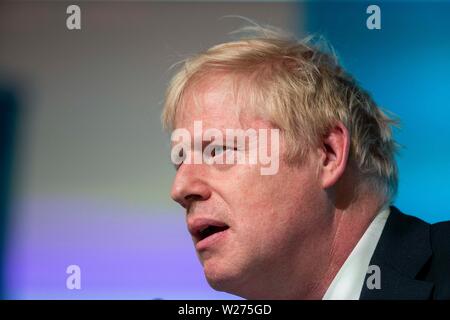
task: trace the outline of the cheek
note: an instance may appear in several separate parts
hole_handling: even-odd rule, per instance
[[[274,175],[261,175],[258,168],[249,168],[240,171],[235,180],[231,183],[230,187],[234,192],[234,200],[238,200],[239,206],[248,206],[268,210],[272,209],[275,211],[286,209],[290,209],[301,204],[306,204],[310,202],[320,190],[318,180],[312,170],[307,168],[300,169],[280,166],[279,172]]]
[[[275,242],[281,241],[282,237],[290,237],[301,236],[303,230],[310,228],[313,223],[314,217],[321,200],[318,182],[310,171],[286,169],[273,176],[247,175],[243,174],[233,187],[236,191],[231,206],[233,217],[244,236],[256,240],[264,240]]]

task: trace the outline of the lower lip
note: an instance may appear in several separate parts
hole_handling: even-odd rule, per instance
[[[195,245],[197,251],[201,251],[218,244],[218,243],[226,237],[229,230],[230,229],[226,229],[226,230],[219,232],[216,233],[198,242],[197,241],[196,247]]]

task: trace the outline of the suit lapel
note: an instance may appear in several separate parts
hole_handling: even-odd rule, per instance
[[[368,289],[365,282],[361,293],[360,300],[393,300],[397,299],[406,300],[423,300],[430,299],[433,287],[433,283],[429,282],[412,279],[394,269],[389,264],[380,265],[381,275],[381,289]],[[376,264],[375,262],[370,264]],[[367,275],[366,280],[367,282]]]
[[[360,299],[427,299],[431,297],[433,287],[433,283],[429,282],[421,281],[416,278],[419,272],[430,258],[432,254],[430,240],[430,225],[414,217],[403,214],[396,207],[390,207],[390,214],[380,239],[371,260],[370,265],[376,265],[380,268],[381,282],[381,289],[369,289],[366,284],[370,273],[366,277],[360,297]]]

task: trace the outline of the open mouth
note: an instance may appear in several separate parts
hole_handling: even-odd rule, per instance
[[[222,226],[208,225],[201,229],[198,233],[198,240],[200,241],[205,239],[217,233],[223,232],[229,228],[230,227],[226,225]]]
[[[192,236],[197,249],[198,250],[202,250],[212,245],[225,236],[227,230],[231,228],[229,225],[219,220],[215,219],[199,217],[192,220],[188,221],[188,229]]]
[[[195,234],[195,246],[198,252],[204,251],[208,248],[215,247],[221,242],[223,242],[227,235],[227,231],[230,227],[227,225],[220,222],[215,221],[213,222],[203,223],[198,225],[197,231]]]

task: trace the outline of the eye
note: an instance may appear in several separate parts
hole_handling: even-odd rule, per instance
[[[179,168],[184,161],[186,157],[186,151],[185,153],[184,148],[180,148],[180,149],[177,153],[178,158],[176,162],[174,163],[173,164],[176,171],[178,171]],[[173,158],[172,161],[173,163]],[[180,161],[182,162],[179,162]]]
[[[219,155],[226,151],[233,150],[237,150],[236,148],[223,145],[219,146],[219,145],[214,147],[211,153],[211,156],[214,157]]]
[[[214,146],[214,147],[211,153],[211,156],[214,157],[224,152],[224,151],[226,147],[224,146]]]

